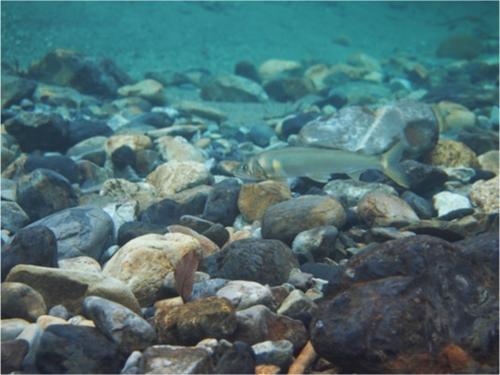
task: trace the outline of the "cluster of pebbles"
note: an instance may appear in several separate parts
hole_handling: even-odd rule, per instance
[[[498,58],[462,52],[451,39],[440,46],[439,59],[420,61],[410,57],[393,57],[382,62],[361,53],[338,65],[269,59],[258,66],[242,61],[233,73],[215,76],[204,70],[149,72],[136,83],[110,60],[98,60],[69,50],[54,50],[24,72],[2,66],[1,235],[2,246],[1,325],[2,373],[247,373],[272,374],[290,371],[313,373],[498,372]],[[406,190],[375,170],[366,170],[357,181],[336,173],[326,185],[302,178],[291,181],[243,181],[232,174],[240,162],[264,149],[286,144],[333,148],[373,155],[384,153],[397,138],[408,146],[401,165],[411,184]],[[188,298],[180,298],[175,269],[193,251],[200,260]]]

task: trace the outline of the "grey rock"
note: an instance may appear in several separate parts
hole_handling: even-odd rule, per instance
[[[369,226],[398,226],[419,221],[418,217],[411,207],[403,200],[396,196],[380,192],[371,192],[364,195],[364,196],[357,205],[359,215]]]
[[[29,343],[25,340],[11,340],[7,341],[2,341],[1,346],[2,357],[1,358],[1,372],[5,374],[9,373],[22,371],[21,370],[22,363],[29,349]]]
[[[121,371],[120,370],[120,374],[139,374],[139,370],[140,362],[142,357],[142,353],[139,351],[133,351],[127,359]]]
[[[83,310],[85,315],[94,321],[97,328],[109,339],[118,345],[119,350],[125,353],[129,353],[135,350],[143,350],[154,342],[156,335],[154,329],[148,322],[128,308],[119,304],[100,297],[92,296],[85,298],[83,304]]]
[[[26,213],[16,202],[4,201],[2,200],[0,209],[2,213],[1,218],[1,228],[6,229],[14,233],[29,223],[30,218]]]
[[[293,319],[301,320],[303,322],[308,325],[313,315],[317,309],[317,305],[308,297],[300,290],[293,290],[282,303],[280,307],[278,308],[277,313],[287,316]]]
[[[78,183],[79,181],[78,169],[76,163],[70,158],[65,156],[57,155],[45,155],[41,156],[35,155],[29,155],[24,164],[23,169],[24,173],[28,173],[33,171],[39,168],[48,169],[58,173],[63,176],[71,183]]]
[[[3,200],[12,201],[16,201],[16,182],[10,179],[5,178],[1,178],[1,184],[0,182],[1,192],[1,199]]]
[[[428,219],[432,217],[433,213],[433,208],[431,203],[426,199],[410,191],[405,191],[401,197],[405,202],[409,204],[412,209],[416,212],[420,219]]]
[[[111,171],[105,168],[100,167],[96,164],[88,160],[81,160],[77,162],[77,167],[79,172],[80,178],[80,188],[82,192],[95,191],[101,188],[102,184],[107,180],[112,178],[113,175]]]
[[[329,97],[337,97],[344,98],[350,106],[359,105],[367,105],[380,103],[382,101],[386,100],[391,97],[391,93],[389,89],[386,85],[364,81],[352,81],[350,78],[346,77],[347,82],[342,82],[342,78],[338,77],[337,82],[333,82],[335,87],[329,92]]]
[[[334,250],[336,240],[338,235],[338,231],[336,227],[329,225],[331,226],[323,226],[305,231],[299,233],[295,238],[292,244],[292,250],[295,254],[300,264],[310,261],[317,261],[329,256],[330,252]]]
[[[27,341],[29,345],[29,349],[26,355],[23,360],[22,367],[22,371],[26,373],[38,373],[39,371],[36,365],[36,355],[37,351],[40,346],[42,331],[40,327],[36,324],[32,323],[23,330],[17,339],[21,339]]]
[[[168,272],[163,281],[162,286],[161,294],[164,294],[169,297],[174,297],[179,295],[176,288],[175,279],[175,272]],[[198,284],[202,284],[210,281],[210,276],[203,272],[196,271],[194,275],[194,285]],[[213,294],[206,295],[203,297],[215,295],[215,289]]]
[[[398,195],[396,191],[393,187],[382,183],[374,182],[368,182],[353,180],[352,179],[346,180],[337,179],[329,182],[322,189],[330,196],[338,200],[347,207],[353,207],[357,205],[359,201],[366,193],[374,191],[381,191],[390,194]]]
[[[264,305],[268,307],[273,308],[274,303],[272,294],[269,288],[258,283],[250,281],[244,281],[236,280],[234,281],[229,281],[227,284],[217,291],[216,296],[219,297],[228,299],[237,310],[241,310],[256,305]]]
[[[239,341],[235,341],[232,345],[225,349],[220,358],[218,359],[216,367],[214,371],[215,374],[251,374],[255,373],[255,367],[256,363],[255,359],[255,355],[251,347],[246,343]],[[221,348],[223,343],[222,339],[218,347]],[[222,352],[222,349],[218,350]]]
[[[2,319],[0,327],[1,331],[1,341],[7,341],[16,339],[22,332],[26,327],[30,325],[28,321],[18,318],[13,318],[9,319]]]
[[[156,345],[150,347],[144,351],[140,361],[140,373],[167,374],[192,374],[213,373],[213,364],[208,351],[202,348],[182,347],[163,345]]]
[[[448,178],[447,174],[442,169],[426,164],[418,162],[414,160],[406,160],[400,163],[401,168],[409,180],[409,185],[411,190],[417,193],[422,194],[428,193],[430,191],[441,188]]]
[[[312,280],[313,275],[305,272],[303,272],[299,269],[297,268],[293,268],[289,275],[289,278],[287,282],[293,288],[301,289],[302,290],[306,290],[310,287],[311,287],[313,283]]]
[[[1,90],[2,95],[1,102],[1,107],[2,109],[18,103],[25,98],[30,98],[35,90],[37,86],[36,82],[32,80],[25,79],[17,76],[4,74],[2,77]]]
[[[201,97],[206,100],[230,102],[260,102],[267,101],[268,97],[266,93],[258,83],[242,77],[234,75],[227,75],[214,78],[205,84],[202,88],[201,93]]]
[[[438,214],[438,217],[441,218],[446,216],[455,211],[472,208],[471,203],[467,197],[460,194],[452,193],[448,191],[443,191],[433,196],[433,203],[434,207]]]
[[[73,158],[77,160],[83,159],[91,161],[98,165],[103,165],[106,156],[104,148],[107,138],[103,136],[95,136],[81,141],[67,150],[66,155]]]
[[[237,179],[226,179],[214,185],[214,186],[208,195],[204,210],[202,216],[204,219],[224,225],[232,225],[239,212],[238,207],[238,197],[241,185]]]
[[[285,340],[271,341],[269,340],[252,345],[252,348],[255,354],[256,360],[256,365],[265,364],[270,364],[278,366],[281,368],[286,368],[290,365],[293,360],[293,355],[294,351],[293,345],[289,340]]]
[[[61,259],[79,256],[89,256],[98,260],[102,254],[112,242],[113,238],[113,223],[111,219],[102,209],[95,207],[77,207],[64,210],[44,218],[28,226],[44,225],[53,231],[57,239],[58,253],[58,258]]]
[[[62,318],[60,319],[68,320],[71,316],[71,315],[66,308],[62,305],[56,305],[52,307],[51,307],[48,313],[48,314],[52,316]]]
[[[213,278],[208,280],[194,283],[192,293],[191,300],[199,299],[211,296],[215,296],[217,291],[229,282],[227,280],[220,278]]]
[[[2,318],[21,318],[33,322],[41,315],[47,314],[47,308],[42,295],[26,284],[14,282],[3,282],[1,289],[1,304]]]

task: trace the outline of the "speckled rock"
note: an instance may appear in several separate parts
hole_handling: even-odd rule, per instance
[[[132,85],[127,85],[120,87],[117,91],[118,94],[122,96],[127,96],[140,97],[147,100],[153,104],[160,105],[165,104],[166,100],[163,91],[164,88],[162,84],[152,79],[146,79],[136,83]]]
[[[8,319],[2,319],[0,327],[1,329],[1,341],[14,340],[26,327],[30,325],[29,321],[19,318],[12,318]]]
[[[140,310],[138,302],[128,287],[122,282],[116,279],[92,272],[90,273],[72,270],[66,270],[28,265],[18,265],[11,270],[7,276],[6,282],[18,282],[26,284],[30,286],[41,294],[48,308],[57,305],[63,305],[71,312],[76,314],[81,311],[81,303],[86,296],[94,295],[109,299],[125,306],[137,312]]]
[[[282,340],[272,341],[269,340],[252,345],[252,348],[255,354],[257,364],[270,364],[278,366],[281,368],[285,368],[290,365],[293,360],[293,355],[294,350],[293,345],[290,341],[286,340]]]
[[[294,238],[292,245],[292,249],[297,258],[300,263],[317,260],[318,261],[326,257],[330,256],[330,252],[334,250],[338,234],[337,228],[333,226],[322,226],[301,232]]]
[[[454,211],[468,209],[472,207],[470,202],[468,198],[460,194],[452,193],[447,191],[443,191],[433,196],[433,204],[438,214],[438,217],[442,217],[447,215]]]
[[[17,202],[29,216],[31,220],[35,220],[43,218],[55,212],[77,205],[77,197],[75,192],[69,181],[63,176],[56,172],[46,169],[38,169],[20,178],[17,183]]]
[[[105,150],[107,155],[111,156],[114,151],[123,146],[128,146],[134,151],[148,149],[152,147],[152,143],[151,138],[145,135],[139,134],[119,134],[111,136],[107,140],[105,146]]]
[[[286,243],[290,244],[298,233],[318,226],[327,225],[333,225],[340,229],[344,225],[346,217],[345,211],[342,206],[336,199],[326,196],[316,196],[307,195],[292,199],[273,205],[266,210],[262,219],[262,237],[268,239],[279,239]]]
[[[51,325],[43,332],[38,350],[36,354],[36,364],[42,373],[118,373],[125,361],[125,357],[119,353],[117,345],[108,339],[95,328],[82,326],[68,325]]]
[[[28,216],[24,210],[15,202],[6,201],[2,200],[0,209],[2,213],[1,218],[1,228],[8,230],[14,233],[28,224],[30,220]]]
[[[200,96],[205,100],[231,102],[262,102],[268,100],[268,96],[258,83],[242,77],[234,75],[223,75],[215,78],[206,83],[202,88]]]
[[[15,236],[10,243],[2,246],[1,253],[1,265],[2,281],[6,278],[11,269],[18,264],[30,264],[51,267],[57,267],[57,247],[58,247],[54,233],[46,227],[39,225],[21,229]]]
[[[129,353],[135,350],[143,350],[152,344],[156,336],[154,329],[146,320],[129,309],[119,304],[100,297],[92,296],[85,298],[83,305],[83,311],[86,316],[93,320],[98,330],[118,346],[119,350],[125,353]]]
[[[213,277],[218,277],[233,280],[245,280],[258,282],[263,285],[268,284],[272,286],[279,285],[287,281],[290,271],[299,265],[290,248],[280,241],[274,240],[248,239],[233,241],[218,253],[208,257],[203,260],[201,267],[203,269]]]
[[[322,189],[330,196],[336,199],[344,204],[348,207],[352,207],[356,206],[361,198],[368,192],[379,191],[390,194],[396,195],[397,193],[393,187],[382,183],[372,182],[367,182],[349,179],[350,180],[343,180],[339,179],[328,182]]]
[[[234,308],[229,301],[223,298],[213,297],[206,298],[197,300],[178,306],[171,307],[167,309],[157,309],[155,313],[155,323],[157,331],[159,343],[179,345],[194,345],[206,337],[210,337],[218,339],[230,337],[236,329],[237,325]]]
[[[112,276],[122,281],[128,285],[142,306],[146,306],[154,302],[156,299],[164,278],[168,272],[172,271],[178,261],[183,255],[192,250],[197,251],[200,247],[199,242],[192,237],[177,233],[175,234],[167,233],[166,235],[150,234],[138,237],[130,241],[120,248],[106,264],[103,270],[104,275]]]
[[[113,223],[110,217],[101,208],[80,206],[63,210],[30,224],[28,228],[33,226],[40,225],[46,226],[55,234],[57,241],[58,255],[58,259],[70,258],[77,256],[89,256],[95,259],[99,259],[102,254],[109,246],[113,239]]]
[[[60,269],[73,270],[87,272],[94,272],[99,273],[102,271],[101,266],[98,261],[93,258],[85,256],[81,256],[75,257],[70,258],[62,259],[58,261],[58,265]]]
[[[499,208],[499,178],[497,175],[496,177],[486,181],[482,180],[475,182],[472,186],[471,191],[469,195],[473,203],[487,213],[494,213],[498,212]]]
[[[280,315],[274,313],[266,307],[261,305],[257,305],[237,312],[236,315],[238,323],[238,328],[234,335],[235,339],[243,341],[251,345],[270,340],[272,341],[285,340],[292,342],[295,353],[304,346],[307,340],[307,332],[302,322]]]
[[[33,322],[40,316],[47,313],[47,308],[42,296],[36,290],[25,284],[14,282],[6,282],[1,284],[1,302],[2,318],[21,318]]]
[[[500,156],[499,151],[495,150],[492,150],[478,156],[478,161],[482,170],[490,171],[497,175],[499,174],[499,162]]]
[[[154,374],[208,374],[213,373],[213,363],[211,359],[210,354],[205,348],[184,347],[165,345],[154,345],[144,351],[139,364],[139,373]]]
[[[235,281],[229,281],[227,284],[217,291],[216,296],[221,298],[225,298],[231,302],[235,309],[240,310],[259,304],[260,305],[264,305],[270,308],[273,308],[274,303],[272,294],[269,288],[260,284],[255,282],[234,280]]]
[[[151,173],[147,176],[146,180],[156,188],[159,196],[164,197],[198,185],[207,184],[211,183],[211,176],[205,165],[201,163],[188,161],[180,162],[173,160],[159,166]]]
[[[424,161],[429,164],[438,166],[455,167],[463,166],[466,167],[479,168],[479,163],[473,150],[461,142],[450,140],[440,140],[434,149],[424,157]]]
[[[180,162],[185,161],[192,161],[204,163],[205,159],[203,153],[197,148],[191,144],[184,138],[180,136],[163,136],[156,140],[157,147],[160,153],[164,159],[168,161],[175,160]]]
[[[270,180],[256,183],[250,183],[242,185],[238,198],[238,207],[246,221],[251,222],[261,219],[266,209],[275,204],[292,198],[289,186],[278,181]]]
[[[229,281],[225,279],[219,278],[211,278],[211,279],[195,282],[193,286],[191,300],[199,299],[216,295],[217,291],[227,284]],[[195,279],[197,274],[195,273]]]
[[[357,207],[359,216],[370,226],[396,226],[414,222],[419,220],[418,217],[411,207],[403,200],[396,196],[380,192],[376,192],[372,193],[367,193],[359,202]]]
[[[128,181],[124,179],[108,179],[103,184],[100,191],[100,195],[112,198],[113,199],[118,202],[124,202],[134,200],[138,202],[140,210],[143,210],[149,206],[155,201],[156,195],[156,189],[151,184],[144,182],[138,182],[136,183]]]

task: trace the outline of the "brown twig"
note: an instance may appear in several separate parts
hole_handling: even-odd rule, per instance
[[[314,349],[310,340],[309,340],[304,347],[298,356],[289,368],[288,374],[304,374],[306,369],[316,360],[317,354]]]

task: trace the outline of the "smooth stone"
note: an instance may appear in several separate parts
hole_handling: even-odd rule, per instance
[[[202,216],[204,219],[227,226],[232,225],[239,212],[238,209],[238,196],[240,191],[241,185],[237,179],[229,178],[231,179],[226,179],[214,185],[212,190],[209,192]]]
[[[407,177],[408,178],[410,190],[420,194],[425,194],[433,190],[441,188],[448,178],[447,172],[440,168],[418,162],[414,160],[406,160],[400,163],[400,166]]]
[[[180,225],[169,225],[168,228],[169,233],[179,233],[187,235],[192,237],[199,241],[202,257],[207,256],[220,251],[220,247],[211,240],[205,236],[199,233],[188,227]]]
[[[149,149],[152,147],[152,143],[151,138],[145,135],[141,134],[117,134],[108,138],[105,144],[105,150],[107,155],[110,156],[118,149],[124,146],[128,147],[135,152],[139,150]]]
[[[314,88],[312,83],[308,79],[300,77],[280,77],[268,82],[264,85],[264,89],[269,97],[279,102],[293,102],[313,92]]]
[[[103,298],[94,296],[90,296],[85,298],[83,302],[83,311],[86,316],[93,320],[98,330],[117,345],[120,351],[127,353],[137,350],[142,351],[152,344],[156,337],[155,330],[148,322],[131,310],[121,305]]]
[[[16,182],[10,179],[4,178],[2,176],[0,184],[1,192],[1,198],[3,202],[5,200],[10,201],[16,201]]]
[[[178,296],[179,294],[176,288],[175,273],[170,271],[165,277],[163,281],[162,286],[161,294],[169,296],[169,297]],[[194,275],[193,286],[193,290],[195,284],[203,283],[210,280],[210,276],[203,272],[195,271]],[[190,301],[196,299],[191,297]],[[213,296],[215,295],[215,292],[210,295]]]
[[[23,166],[24,173],[30,173],[36,169],[41,168],[51,170],[58,173],[63,176],[71,183],[79,183],[79,175],[77,166],[75,162],[71,158],[64,156],[57,155],[49,156],[45,155],[43,156],[29,155]]]
[[[265,147],[269,146],[271,138],[276,135],[272,128],[265,124],[259,124],[255,125],[252,125],[248,134],[248,138],[255,144],[261,147]]]
[[[95,114],[94,110],[99,105],[99,101],[97,98],[83,94],[76,90],[69,87],[64,87],[56,85],[51,85],[39,82],[33,96],[35,103],[41,103],[55,107],[64,107],[70,110],[79,109],[83,109]]]
[[[191,299],[194,300],[199,299],[216,295],[217,291],[226,285],[229,281],[224,279],[218,278],[210,278],[212,279],[196,282],[193,285]]]
[[[100,190],[100,195],[110,198],[117,202],[125,202],[135,200],[139,205],[139,210],[144,210],[145,209],[155,202],[157,193],[155,189],[151,184],[144,182],[132,182],[119,178],[111,178],[104,182]]]
[[[210,337],[218,339],[229,338],[233,334],[237,327],[236,317],[234,308],[229,301],[224,298],[212,297],[205,298],[193,301],[180,306],[174,306],[167,309],[157,309],[154,317],[158,338],[158,342],[162,344],[185,345],[185,346],[194,345],[206,337]]]
[[[202,87],[200,95],[202,99],[210,101],[237,102],[264,102],[268,100],[268,96],[262,87],[258,83],[240,76],[232,75],[223,75],[210,80]]]
[[[278,314],[290,317],[290,318],[302,321],[307,326],[311,320],[313,315],[316,311],[318,307],[315,303],[300,290],[296,289],[291,292],[281,304],[277,311]]]
[[[166,100],[165,96],[163,92],[164,88],[162,84],[152,79],[145,79],[134,84],[122,86],[117,91],[118,95],[123,96],[135,97],[139,97],[147,100],[153,104],[160,105],[165,104]]]
[[[128,242],[118,250],[106,264],[103,270],[103,274],[114,277],[122,281],[127,285],[137,298],[141,306],[147,306],[153,303],[157,298],[165,276],[171,271],[173,271],[178,261],[187,253],[191,251],[200,251],[200,243],[193,237],[178,233],[168,233],[164,235],[150,234],[138,237]]]
[[[389,194],[397,195],[397,191],[392,187],[383,183],[373,182],[368,182],[353,180],[352,179],[346,180],[337,179],[329,182],[323,187],[323,191],[348,207],[353,207],[357,205],[359,201],[366,193],[374,191],[380,191]]]
[[[274,240],[250,239],[234,240],[218,253],[204,258],[200,268],[204,270],[212,276],[232,280],[241,280],[254,281],[263,285],[268,284],[271,286],[279,285],[287,281],[290,273],[292,269],[298,266],[297,261],[290,248],[280,241]]]
[[[217,374],[251,374],[255,373],[256,359],[252,348],[247,343],[239,341],[235,341],[229,348],[225,349],[222,355],[217,361],[214,373]]]
[[[418,221],[418,217],[411,207],[403,200],[396,196],[380,192],[366,193],[358,204],[357,208],[359,216],[370,226],[399,226]]]
[[[146,177],[146,180],[156,188],[160,197],[162,197],[176,193],[189,188],[204,184],[209,184],[211,181],[211,176],[205,165],[201,163],[188,161],[180,162],[173,160],[160,165]]]
[[[5,282],[1,284],[1,302],[2,318],[20,318],[32,322],[36,321],[39,316],[47,313],[47,307],[43,298],[42,295],[28,285],[22,283],[12,282]]]
[[[258,83],[260,82],[260,78],[258,74],[256,66],[252,63],[248,61],[243,60],[236,63],[234,70],[234,74],[249,79]]]
[[[287,340],[293,344],[294,352],[296,352],[304,346],[307,340],[307,332],[302,322],[280,315],[274,313],[268,308],[262,305],[258,305],[236,312],[238,324],[238,328],[235,333],[234,338],[245,342],[251,345],[270,340],[272,341]]]
[[[133,351],[127,359],[123,367],[120,372],[120,374],[139,374],[139,365],[142,357],[142,353],[139,351]]]
[[[180,136],[163,136],[156,140],[157,147],[160,153],[164,159],[168,161],[175,160],[181,162],[185,161],[204,162],[205,158],[202,152],[197,148],[191,144],[184,138]]]
[[[452,193],[447,191],[443,191],[433,196],[433,204],[438,214],[438,217],[442,217],[447,215],[454,211],[472,208],[471,204],[468,198],[460,194]]]
[[[1,341],[7,341],[16,339],[26,327],[30,325],[29,321],[19,318],[11,318],[9,319],[2,319],[0,327],[1,329]]]
[[[2,282],[13,267],[19,264],[31,264],[40,266],[57,267],[57,249],[58,247],[56,238],[53,232],[45,226],[39,225],[19,230],[10,243],[2,246],[1,253],[1,260]]]
[[[123,145],[115,149],[111,152],[110,159],[114,168],[115,172],[115,177],[117,174],[117,170],[121,171],[129,167],[134,168],[136,163],[136,155],[134,150],[127,145]]]
[[[433,107],[439,122],[440,131],[443,133],[448,132],[452,133],[467,127],[471,127],[475,125],[477,120],[475,114],[467,109],[466,107],[460,104],[447,101],[441,101]]]
[[[227,115],[222,111],[218,109],[201,102],[195,101],[188,101],[184,100],[184,101],[177,102],[175,106],[179,111],[197,116],[220,123],[227,119]]]
[[[91,161],[98,165],[103,165],[105,160],[106,156],[104,149],[104,145],[106,144],[107,138],[103,136],[96,136],[81,141],[73,146],[67,150],[66,155],[72,158],[76,161],[82,159]]]
[[[140,221],[149,224],[164,226],[166,227],[170,225],[177,224],[182,216],[187,215],[197,215],[203,212],[207,199],[208,193],[204,192],[195,192],[183,202],[178,202],[170,198],[166,198],[152,204],[140,214]]]
[[[298,61],[278,59],[269,59],[260,64],[258,68],[258,72],[260,76],[263,81],[267,81],[284,75],[289,75],[297,73],[298,71],[302,69],[302,64]]]
[[[129,221],[120,226],[118,231],[117,238],[117,243],[120,247],[124,245],[131,240],[138,237],[148,234],[157,234],[161,235],[165,234],[169,230],[164,226],[150,223],[146,223],[138,221]]]
[[[289,277],[287,284],[288,284],[294,288],[306,291],[305,290],[312,286],[312,279],[313,275],[308,273],[302,272],[299,268],[295,268],[290,272]]]
[[[37,86],[37,84],[35,81],[27,79],[13,75],[4,74],[2,78],[1,89],[2,96],[1,101],[1,108],[3,109],[15,104],[19,103],[22,99],[31,97]]]
[[[68,180],[63,176],[56,172],[46,169],[36,169],[36,170],[20,178],[17,183],[17,202],[29,216],[31,220],[37,220],[64,209],[72,207],[78,204],[76,193]]]
[[[229,300],[236,310],[241,310],[256,305],[264,305],[270,308],[274,308],[274,303],[272,294],[269,288],[260,284],[255,282],[234,280],[235,281],[230,281],[216,292],[216,296],[222,298]]]
[[[500,155],[499,151],[495,150],[493,150],[482,154],[478,156],[478,161],[482,170],[484,170],[492,172],[496,175],[500,174],[499,173],[499,163]]]
[[[59,151],[64,151],[70,146],[68,136],[68,127],[67,123],[59,114],[53,113],[30,112],[20,111],[16,116],[5,121],[5,129],[7,133],[15,137],[20,146],[22,151],[27,152],[31,152],[36,150]]]
[[[291,199],[292,195],[289,186],[278,181],[270,180],[254,183],[243,184],[239,192],[238,201],[238,208],[241,213],[247,222],[252,222],[256,220],[261,220],[267,208],[275,204]]]
[[[336,199],[326,196],[318,196],[307,195],[292,199],[273,205],[266,210],[262,219],[262,237],[266,239],[278,239],[288,244],[291,244],[296,235],[301,232],[319,226],[332,225],[340,229],[344,224],[346,219],[346,215],[342,206]]]
[[[110,217],[101,208],[80,206],[63,210],[30,224],[28,228],[39,225],[47,226],[54,234],[57,240],[58,260],[79,256],[89,256],[98,260],[111,243],[113,239],[113,223]]]
[[[19,373],[21,370],[22,364],[25,357],[29,350],[29,343],[25,340],[19,339],[21,340],[16,340],[2,341],[0,345],[2,354],[1,361],[1,372],[5,374],[8,373]],[[3,93],[3,86],[2,91]]]
[[[93,258],[86,256],[81,256],[75,257],[70,258],[62,259],[58,261],[58,267],[61,269],[72,270],[86,272],[92,272],[99,273],[102,271],[101,266],[98,261]]]
[[[446,140],[444,139],[439,141],[432,151],[425,155],[424,162],[435,166],[456,167],[464,167],[479,168],[479,163],[473,150],[461,142],[452,140]]]
[[[139,373],[152,374],[209,374],[214,372],[213,365],[209,352],[205,349],[189,347],[183,347],[167,345],[154,345],[145,350],[139,362]]]
[[[91,327],[71,325],[50,325],[42,334],[39,347],[36,354],[36,364],[42,373],[118,373],[123,365],[125,358],[119,351],[117,345],[108,339],[95,328]]]
[[[42,315],[37,318],[36,323],[40,328],[43,331],[47,329],[50,325],[61,324],[70,324],[68,321],[62,318],[49,315]]]
[[[290,365],[293,360],[294,349],[293,345],[290,341],[286,340],[282,340],[272,341],[269,340],[252,345],[252,348],[255,354],[256,364],[270,364],[278,366],[281,368],[285,368]]]
[[[36,354],[38,349],[40,345],[42,332],[41,328],[36,324],[32,323],[26,327],[23,331],[17,338],[24,340],[29,343],[29,349],[26,355],[23,360],[22,367],[22,371],[28,373],[40,372],[35,363],[36,359]]]
[[[71,145],[76,145],[66,152],[69,154],[72,149],[78,145],[82,145],[84,140],[96,138],[101,138],[108,137],[112,135],[112,129],[108,126],[106,122],[102,120],[88,119],[76,119],[69,122],[69,137]]]
[[[63,305],[72,313],[79,313],[81,310],[81,304],[85,297],[92,295],[103,297],[123,305],[135,311],[140,311],[139,304],[127,285],[119,280],[93,272],[89,273],[72,270],[67,270],[28,265],[18,265],[11,270],[7,276],[6,281],[11,282],[20,282],[30,286],[41,294],[48,308],[58,305]]]
[[[50,308],[48,314],[55,317],[60,318],[64,320],[68,320],[71,316],[71,315],[63,305],[55,305]]]
[[[14,233],[19,230],[25,226],[29,223],[30,219],[26,213],[16,202],[6,201],[2,200],[1,203],[1,209],[0,209],[2,213],[1,218],[1,228],[6,229]]]
[[[499,195],[499,182],[500,180],[498,176],[497,176],[489,180],[480,180],[476,182],[472,185],[471,190],[469,194],[470,198],[474,205],[478,206],[485,212],[490,214],[498,212],[499,208],[499,203],[498,199]]]
[[[463,34],[459,35],[457,34],[448,36],[440,42],[436,51],[436,56],[440,58],[464,59],[469,60],[479,56],[483,48],[482,40],[475,36]]]
[[[291,247],[299,262],[300,263],[304,263],[310,261],[319,260],[329,256],[331,251],[334,249],[338,234],[337,227],[331,226],[323,226],[301,232],[294,239]]]
[[[137,213],[139,210],[139,205],[137,201],[133,200],[132,201],[116,203],[110,203],[103,207],[103,211],[107,213],[111,218],[113,222],[114,232],[114,236],[116,237],[120,228],[124,223],[134,221],[137,219]]]
[[[313,120],[319,117],[319,113],[312,111],[308,112],[295,114],[288,116],[279,123],[276,129],[277,133],[282,135],[286,139],[293,134],[298,134],[303,127],[308,123]]]

